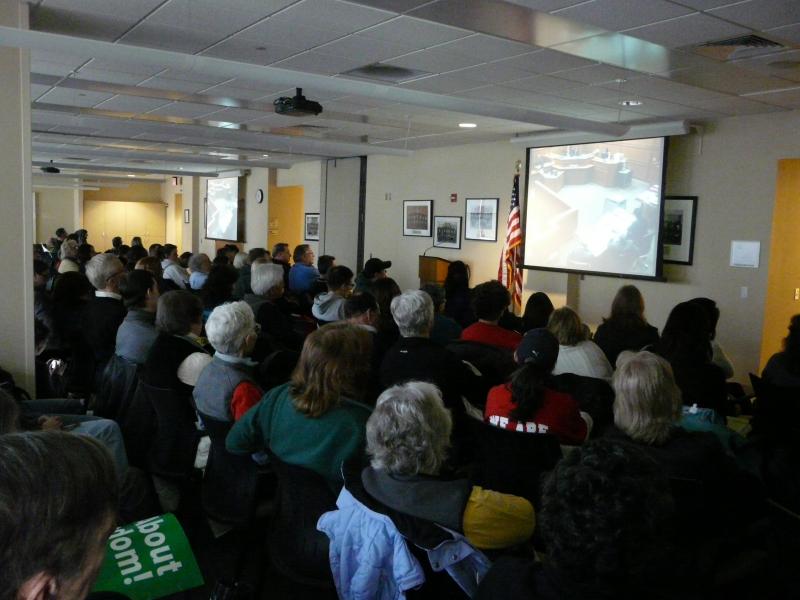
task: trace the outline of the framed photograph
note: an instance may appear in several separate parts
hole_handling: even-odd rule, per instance
[[[443,248],[460,249],[461,245],[461,239],[462,217],[458,216],[434,216],[434,237],[433,246]]]
[[[183,218],[183,222],[188,225],[191,221],[190,216],[190,209],[184,209],[183,213],[184,217]]]
[[[465,215],[466,225],[464,237],[465,240],[471,240],[497,242],[497,226],[499,198],[466,198],[466,204]]]
[[[320,213],[305,213],[304,240],[309,241],[319,241],[320,237],[319,235],[320,225]]]
[[[663,262],[668,263],[692,265],[693,259],[693,250],[698,196],[665,196],[663,232]]]
[[[432,237],[432,210],[433,200],[405,200],[403,203],[403,236],[409,236]]]

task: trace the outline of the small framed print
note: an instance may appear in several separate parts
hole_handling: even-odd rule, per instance
[[[433,200],[405,200],[403,203],[403,235],[407,236],[432,237],[432,210]]]
[[[190,209],[184,209],[183,214],[183,222],[188,225],[191,221],[190,214]]]
[[[693,250],[698,196],[665,196],[662,243],[663,241],[663,262],[688,265],[693,265]]]
[[[461,239],[462,217],[458,216],[434,216],[434,239],[433,246],[443,248],[460,249],[461,245]]]
[[[466,198],[466,224],[464,238],[466,240],[471,240],[497,242],[497,225],[499,198]]]
[[[319,241],[320,237],[319,233],[320,225],[320,213],[305,213],[304,240],[309,241]]]

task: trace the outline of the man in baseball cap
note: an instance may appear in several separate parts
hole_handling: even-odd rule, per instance
[[[355,292],[359,292],[368,291],[370,284],[379,279],[387,277],[386,270],[392,266],[392,262],[383,260],[379,258],[370,258],[366,262],[362,271],[357,277],[355,283]]]

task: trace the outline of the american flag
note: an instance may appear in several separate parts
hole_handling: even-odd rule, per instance
[[[498,275],[498,280],[510,291],[512,299],[512,311],[518,313],[521,308],[522,290],[522,271],[521,266],[522,262],[521,247],[522,237],[520,220],[519,191],[519,181],[520,175],[516,173],[513,180],[510,211],[508,216],[506,237],[504,247],[500,259]]]

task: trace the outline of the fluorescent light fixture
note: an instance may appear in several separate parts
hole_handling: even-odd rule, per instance
[[[457,125],[461,128],[469,129],[478,127],[476,123],[463,122]]]
[[[688,121],[682,120],[636,125],[631,126],[625,135],[617,137],[594,133],[564,130],[550,130],[510,138],[512,143],[536,147],[586,143],[655,137],[685,135],[689,133],[690,125]]]
[[[644,103],[642,101],[634,99],[627,99],[619,102],[620,105],[626,107],[633,107],[640,106]]]
[[[267,158],[271,155],[268,154],[262,154],[262,157]]]
[[[136,176],[133,174],[128,174],[127,177],[132,178]]]

